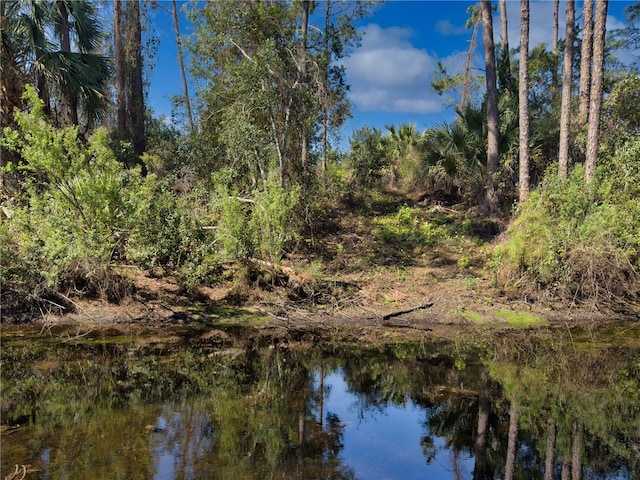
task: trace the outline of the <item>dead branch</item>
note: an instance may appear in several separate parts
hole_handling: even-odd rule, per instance
[[[425,298],[420,305],[414,307],[396,311],[387,314],[382,316],[382,321],[386,321],[390,319],[404,314],[413,312],[418,310],[425,309],[432,307],[434,303]]]

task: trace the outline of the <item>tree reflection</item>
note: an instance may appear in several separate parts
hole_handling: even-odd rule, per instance
[[[560,332],[504,335],[484,363],[465,356],[463,369],[453,355],[425,354],[424,349],[405,346],[368,351],[363,349],[326,353],[314,348],[297,349],[277,346],[250,347],[243,354],[223,355],[182,345],[174,348],[132,350],[126,346],[61,345],[42,350],[3,349],[3,407],[13,415],[4,422],[26,424],[2,439],[3,478],[15,464],[30,464],[46,478],[109,478],[240,479],[354,479],[356,475],[345,454],[348,424],[326,406],[333,392],[327,377],[341,375],[357,415],[384,414],[389,407],[414,406],[424,417],[419,447],[429,468],[446,461],[452,479],[521,479],[640,478],[640,385],[640,361],[637,350],[604,346],[594,333],[583,338],[575,331],[566,339]]]
[[[498,344],[489,366],[493,378],[503,386],[506,397],[518,406],[520,416],[519,427],[526,426],[539,441],[529,446],[534,449],[540,449],[539,455],[544,459],[543,475],[545,480],[552,480],[558,473],[561,479],[580,480],[587,470],[590,478],[598,478],[617,473],[622,478],[636,478],[640,476],[636,453],[633,446],[640,444],[640,390],[638,382],[640,371],[637,346],[626,350],[620,344],[610,347],[610,332],[586,331],[575,330],[565,332],[543,331],[538,335],[519,335]]]

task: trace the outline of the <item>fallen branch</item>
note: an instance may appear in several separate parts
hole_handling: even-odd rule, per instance
[[[416,311],[418,310],[425,309],[432,307],[434,303],[425,298],[420,305],[411,308],[395,311],[382,316],[382,321],[386,321],[392,318]]]

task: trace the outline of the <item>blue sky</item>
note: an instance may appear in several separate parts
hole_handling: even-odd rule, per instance
[[[351,86],[350,97],[353,103],[354,118],[344,126],[342,144],[346,141],[354,129],[367,125],[382,128],[388,124],[415,123],[419,131],[454,118],[454,113],[446,98],[437,95],[430,86],[438,60],[453,70],[462,68],[472,31],[465,28],[468,7],[477,2],[458,0],[388,0],[384,4],[375,8],[372,15],[359,23],[358,27],[363,34],[361,45],[344,60],[348,82]],[[169,13],[157,9],[152,21],[160,42],[155,68],[151,75],[150,104],[156,114],[170,115],[171,109],[170,95],[181,93],[181,89],[172,19]],[[540,1],[532,0],[531,5],[530,48],[542,43],[550,44],[552,34],[553,2],[549,0]],[[520,0],[508,0],[507,7],[510,49],[519,46],[519,22]],[[624,26],[624,8],[636,2],[611,0],[609,4],[608,30]],[[566,3],[560,2],[559,37],[564,37],[564,14]],[[474,67],[483,68],[482,46],[478,45],[474,58]],[[499,42],[500,20],[497,11],[494,15],[494,35]],[[187,35],[189,28],[185,16],[181,15],[181,31]],[[582,1],[576,1],[576,16],[581,19]],[[164,5],[170,9],[172,3],[165,0]],[[481,30],[476,41],[482,41]]]

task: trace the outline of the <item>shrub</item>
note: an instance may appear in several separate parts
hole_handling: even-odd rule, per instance
[[[640,161],[640,139],[635,139],[609,158],[602,158],[595,179],[588,185],[584,184],[582,166],[575,166],[568,180],[559,179],[556,172],[550,172],[545,181],[520,208],[508,231],[507,239],[495,249],[494,256],[499,276],[503,284],[510,284],[529,294],[544,292],[564,300],[590,300],[600,304],[614,305],[619,301],[634,301],[640,290]]]
[[[192,252],[201,253],[194,245],[194,238],[203,244],[201,228],[192,228],[193,206],[181,204],[165,185],[154,175],[143,176],[139,168],[127,169],[116,158],[108,132],[99,128],[86,142],[79,138],[77,128],[56,129],[43,116],[42,103],[31,87],[25,94],[31,106],[30,113],[21,112],[16,115],[17,130],[5,129],[1,144],[20,154],[23,163],[7,165],[7,169],[19,169],[24,173],[23,194],[14,200],[11,218],[2,225],[2,234],[7,240],[2,251],[3,267],[1,272],[5,294],[8,288],[28,302],[42,297],[48,291],[85,292],[103,295],[114,301],[123,295],[122,287],[127,285],[117,273],[118,265],[132,262],[143,267],[161,265],[174,268],[187,261]]]
[[[217,205],[219,216],[216,231],[216,239],[220,246],[225,257],[242,262],[255,258],[275,264],[280,262],[286,244],[296,238],[297,227],[294,213],[300,205],[300,187],[294,187],[288,190],[279,184],[277,175],[270,175],[263,187],[255,190],[252,198],[242,198],[236,194],[230,194],[227,185],[219,185]]]

